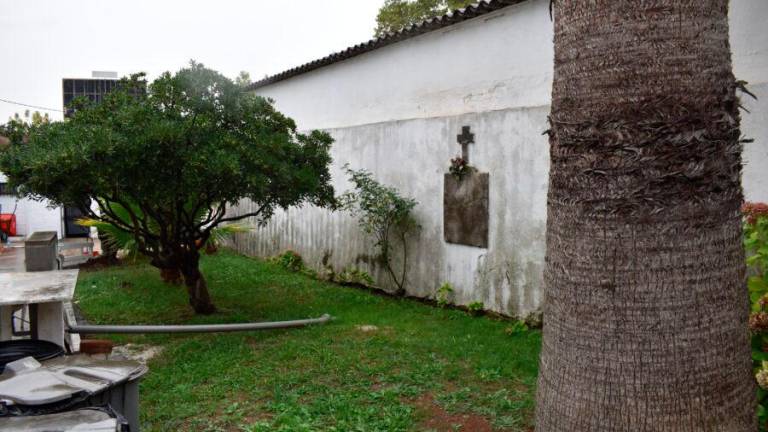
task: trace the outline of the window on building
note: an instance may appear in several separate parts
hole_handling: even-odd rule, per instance
[[[74,109],[71,108],[71,104],[74,99],[78,97],[83,97],[91,101],[99,103],[103,100],[103,96],[119,86],[119,81],[114,79],[101,79],[86,78],[82,79],[62,79],[63,98],[65,117],[69,117],[74,114]],[[131,93],[137,95],[144,93],[146,89]]]

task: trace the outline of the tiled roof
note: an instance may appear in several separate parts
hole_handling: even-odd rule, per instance
[[[523,2],[527,0],[480,0],[479,2],[462,9],[455,10],[444,15],[426,20],[422,22],[408,26],[396,32],[387,34],[353,46],[341,51],[265,78],[250,85],[249,89],[253,90],[277,82],[350,58],[404,40],[493,12],[502,8]]]

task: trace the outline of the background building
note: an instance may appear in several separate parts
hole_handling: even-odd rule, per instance
[[[17,222],[17,236],[26,236],[36,231],[57,231],[59,238],[76,237],[87,237],[91,231],[76,224],[75,221],[83,215],[77,208],[52,206],[46,201],[36,201],[19,197],[5,186],[8,179],[0,172],[0,213],[15,213]],[[91,78],[66,78],[62,80],[62,94],[64,117],[69,117],[73,112],[70,106],[72,101],[78,97],[83,97],[96,102],[100,102],[104,95],[116,88],[118,84],[117,72],[102,72],[94,71]]]
[[[91,78],[66,78],[62,80],[62,87],[64,114],[65,118],[69,118],[74,112],[72,106],[72,102],[77,98],[85,98],[93,102],[102,102],[103,96],[118,87],[117,72],[106,72],[94,71]],[[90,233],[90,229],[77,224],[76,221],[83,216],[82,212],[76,207],[65,207],[62,209],[63,215],[63,228],[65,237],[87,237]]]

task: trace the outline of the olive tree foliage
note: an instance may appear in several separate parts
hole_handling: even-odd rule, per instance
[[[38,126],[50,122],[50,118],[47,113],[43,114],[38,111],[31,112],[27,109],[23,115],[16,113],[9,120],[6,124],[0,124],[0,137],[4,137],[9,143],[14,140],[19,141],[24,141],[26,132],[31,126]]]
[[[413,215],[413,210],[417,203],[414,199],[401,196],[395,188],[384,185],[375,180],[370,172],[363,170],[354,170],[345,165],[345,169],[354,188],[341,196],[339,201],[344,208],[352,213],[358,220],[359,225],[365,233],[370,235],[374,238],[379,260],[386,269],[397,288],[396,295],[404,294],[407,280],[408,254],[407,248],[409,236],[420,228]],[[399,273],[395,268],[393,249],[395,244],[399,244],[401,260]]]
[[[142,74],[122,80],[117,90],[107,95],[101,103],[92,104],[80,99],[71,120],[26,127],[26,144],[17,140],[0,156],[0,169],[32,199],[49,199],[53,204],[77,206],[90,218],[106,222],[132,234],[139,252],[150,257],[152,264],[161,269],[178,269],[184,278],[192,306],[197,313],[210,313],[215,310],[198,266],[201,248],[220,225],[252,217],[263,223],[278,209],[309,203],[323,207],[334,205],[335,200],[329,172],[331,136],[324,132],[297,133],[295,122],[276,110],[271,101],[248,93],[245,87],[198,63],[191,62],[189,66],[175,73],[163,73],[147,87]],[[243,199],[252,200],[254,211],[234,214],[227,211]]]
[[[247,88],[252,82],[250,75],[247,71],[241,71],[234,81],[235,84],[243,88]]]
[[[377,15],[376,20],[375,36],[378,37],[391,33],[396,32],[411,25],[416,24],[430,18],[443,15],[453,10],[463,8],[476,2],[472,0],[386,0]]]

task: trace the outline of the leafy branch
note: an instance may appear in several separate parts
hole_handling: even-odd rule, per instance
[[[420,228],[413,216],[412,212],[417,203],[414,199],[402,197],[395,188],[384,185],[375,180],[370,172],[363,170],[352,170],[346,164],[344,167],[354,188],[340,196],[340,202],[343,208],[351,212],[358,220],[359,225],[363,231],[374,238],[379,260],[385,267],[392,280],[397,287],[396,294],[400,295],[404,294],[407,280],[408,258],[408,237]],[[401,248],[402,260],[399,273],[395,270],[393,259],[393,239],[398,240]]]

